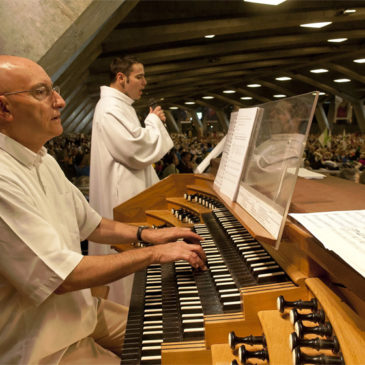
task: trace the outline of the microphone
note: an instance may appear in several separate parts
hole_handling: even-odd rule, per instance
[[[159,103],[158,99],[151,97],[148,102],[148,106],[152,108],[154,110],[159,104]]]

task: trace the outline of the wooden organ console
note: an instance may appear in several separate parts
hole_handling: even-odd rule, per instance
[[[152,265],[143,271],[136,273],[121,364],[165,364],[182,365],[205,364],[269,364],[273,365],[300,364],[365,364],[365,279],[340,258],[327,250],[305,229],[288,216],[279,251],[273,248],[273,243],[266,231],[237,204],[233,203],[213,189],[213,175],[179,174],[170,176],[114,209],[114,219],[139,225],[191,227],[206,239],[201,243],[207,255],[209,271],[195,272],[184,262],[162,265]],[[365,186],[333,177],[328,177],[323,180],[306,180],[298,178],[289,212],[299,213],[336,210],[365,209]],[[264,343],[239,343],[241,337],[264,338]],[[316,302],[316,309],[290,303]],[[124,250],[127,246],[117,245],[116,250]]]

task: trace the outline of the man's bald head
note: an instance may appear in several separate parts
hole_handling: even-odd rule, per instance
[[[52,81],[43,68],[34,62],[28,59],[20,57],[4,55],[0,55],[0,132],[15,140],[35,152],[39,151],[43,144],[52,138],[61,134],[63,129],[61,124],[60,111],[65,105],[65,102],[58,92],[53,89]]]
[[[0,55],[0,94],[6,92],[12,91],[21,88],[25,88],[27,83],[30,79],[30,72],[39,71],[46,73],[41,66],[30,60],[22,57],[13,56],[9,55]]]

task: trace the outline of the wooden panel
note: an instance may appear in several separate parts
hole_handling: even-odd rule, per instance
[[[211,352],[205,348],[204,341],[186,341],[188,342],[168,343],[162,343],[162,357],[161,364],[164,365],[211,365]]]
[[[182,196],[186,189],[186,185],[195,183],[195,177],[191,174],[178,174],[180,175],[173,174],[162,180],[158,183],[152,186],[131,199],[114,208],[114,219],[118,221],[129,222],[146,221],[145,210],[148,209],[167,209],[166,197]]]
[[[286,300],[294,300],[301,299],[305,300],[309,297],[308,290],[303,286],[296,286],[289,282],[284,283],[279,283],[263,285],[259,285],[241,289],[241,293],[243,302],[245,317],[246,320],[257,320],[257,311],[270,310],[276,309],[277,297],[282,294]]]
[[[319,279],[315,278],[306,280],[306,284],[318,300],[325,312],[328,319],[332,326],[339,341],[344,358],[346,364],[357,365],[364,364],[365,354],[365,322],[364,318],[357,315]]]
[[[270,365],[293,365],[292,354],[289,348],[289,335],[293,330],[293,326],[290,322],[288,318],[281,316],[280,312],[276,310],[271,311],[267,311],[259,312],[258,315],[260,319],[266,339],[267,343],[267,348],[269,353]]]
[[[302,178],[298,178],[290,207],[290,212],[301,213],[308,213],[325,211],[350,210],[365,209],[365,185],[360,184],[356,184],[351,181],[331,176],[328,176],[321,180],[307,180]]]

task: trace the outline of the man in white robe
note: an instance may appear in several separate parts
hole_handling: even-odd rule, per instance
[[[100,99],[95,110],[92,129],[89,197],[91,206],[102,216],[112,219],[114,208],[159,181],[152,164],[158,161],[173,147],[173,143],[163,123],[166,119],[163,111],[160,106],[150,108],[150,112],[145,121],[145,127],[143,128],[132,105],[134,101],[139,100],[147,83],[145,77],[143,65],[132,57],[126,57],[122,59],[116,58],[111,65],[111,86],[102,86]],[[128,307],[133,283],[133,274],[111,285],[109,298]],[[89,242],[89,254],[108,254],[116,252],[109,247]]]

